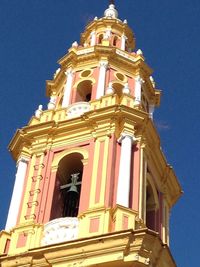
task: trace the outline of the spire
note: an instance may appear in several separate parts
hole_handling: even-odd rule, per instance
[[[108,9],[105,10],[104,15],[106,18],[118,18],[118,11],[115,9],[114,0],[110,0],[109,2],[110,2]]]

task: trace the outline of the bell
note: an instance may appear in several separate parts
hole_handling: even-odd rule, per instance
[[[72,184],[67,192],[73,192],[78,193],[77,186],[73,184]]]
[[[78,193],[77,186],[76,186],[78,178],[79,178],[78,175],[79,177],[79,173],[73,173],[75,174],[71,174],[71,180],[72,182],[70,187],[68,191],[69,192],[74,192]]]

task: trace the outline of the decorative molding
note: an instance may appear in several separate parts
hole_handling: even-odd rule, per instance
[[[67,110],[67,118],[69,119],[77,117],[80,117],[82,115],[86,112],[90,111],[90,104],[87,102],[79,102],[72,104]]]
[[[107,69],[108,65],[108,61],[100,61],[99,66],[100,67]]]
[[[78,218],[72,217],[64,217],[66,218],[61,218],[53,220],[44,225],[44,229],[43,236],[41,243],[41,245],[47,245],[59,243],[76,239],[78,236],[78,227],[79,223]]]

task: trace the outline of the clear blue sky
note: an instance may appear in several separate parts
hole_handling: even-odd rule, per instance
[[[154,0],[116,0],[117,8],[121,19],[127,19],[136,36],[137,47],[142,49],[148,63],[154,70],[154,77],[157,83],[157,87],[163,90],[163,95],[160,108],[155,112],[155,120],[161,136],[162,146],[169,163],[173,166],[184,190],[184,195],[171,212],[171,249],[179,267],[197,266],[196,260],[200,241],[199,224],[200,219],[199,204],[199,197],[200,179],[199,175],[200,143],[199,139],[200,125],[200,110],[199,106],[200,92],[199,78],[200,66],[200,0],[170,0],[166,1]],[[95,16],[100,17],[107,6],[107,0],[96,1],[92,0],[1,0],[0,7],[0,111],[1,119],[0,134],[0,228],[4,228],[8,208],[15,174],[15,164],[7,150],[7,146],[16,129],[25,126],[39,104],[45,105],[48,101],[45,96],[45,80],[50,79],[58,66],[55,62],[66,53],[72,42],[79,39],[79,35],[88,21]]]

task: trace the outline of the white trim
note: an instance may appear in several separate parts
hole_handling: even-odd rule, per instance
[[[130,185],[130,177],[131,165],[132,145],[135,140],[135,137],[128,134],[123,133],[118,141],[119,142],[121,142],[121,153],[120,157],[119,176],[118,180],[117,197],[117,201],[116,199],[117,204],[127,207],[129,207],[129,203]]]
[[[126,46],[126,41],[128,38],[123,34],[121,37],[121,50],[125,50]]]
[[[71,91],[73,79],[73,72],[71,68],[69,69],[65,72],[65,73],[67,77],[67,79],[64,89],[64,95],[62,105],[63,109],[64,107],[68,107],[69,105]]]
[[[99,76],[97,90],[96,99],[97,99],[101,98],[104,94],[105,86],[106,75],[106,71],[108,66],[108,62],[106,61],[101,61],[99,65],[100,66],[99,69]]]
[[[142,85],[144,82],[144,81],[140,76],[136,76],[138,77],[135,77],[135,98],[136,104],[140,104],[141,102],[141,91]]]
[[[94,31],[92,31],[90,37],[91,35],[91,41],[90,46],[94,46],[96,43],[96,32]]]
[[[155,107],[152,103],[150,106],[149,104],[149,116],[153,121],[153,115]]]
[[[17,165],[17,169],[14,187],[10,204],[8,215],[5,229],[8,231],[16,225],[19,211],[20,207],[23,190],[24,184],[27,168],[28,163],[28,159],[22,158],[20,158]]]

